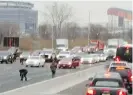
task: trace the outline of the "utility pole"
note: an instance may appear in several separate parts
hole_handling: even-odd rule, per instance
[[[52,50],[54,50],[54,29],[56,30],[56,25],[54,26],[54,23],[52,24]],[[55,9],[55,5],[53,6],[53,11]],[[54,28],[55,27],[55,28]]]
[[[53,35],[54,30],[54,26],[52,24],[52,50],[54,50],[54,44],[53,46],[54,41],[53,43],[54,40]]]
[[[89,19],[88,30],[88,45],[90,42],[90,11],[89,13]]]

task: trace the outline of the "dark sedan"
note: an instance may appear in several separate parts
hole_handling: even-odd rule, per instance
[[[123,82],[119,74],[120,73],[97,73],[94,77],[90,78],[89,79],[89,85],[88,83],[87,87],[88,85],[86,95],[128,95],[128,92],[125,88],[123,84]]]

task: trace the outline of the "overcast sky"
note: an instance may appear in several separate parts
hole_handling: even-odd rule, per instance
[[[61,2],[60,0],[59,4],[60,2],[62,3],[66,3],[71,7],[72,7],[73,14],[72,21],[76,22],[80,25],[82,26],[86,26],[88,22],[89,16],[89,10],[90,12],[90,21],[93,23],[106,23],[108,20],[107,12],[108,8],[114,7],[119,8],[125,9],[128,10],[132,10],[132,2],[130,1],[107,1],[109,2],[105,1],[75,1],[71,2],[73,1],[65,2],[67,1]],[[48,21],[46,17],[45,19],[43,12],[47,11],[46,10],[47,5],[48,6],[52,6],[53,1],[48,2],[44,1],[38,2],[40,1],[34,2],[36,1],[32,2],[33,3],[35,7],[34,8],[35,10],[39,10],[39,15],[38,20],[39,24],[44,23],[42,22]]]

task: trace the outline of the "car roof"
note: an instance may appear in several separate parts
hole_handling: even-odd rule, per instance
[[[101,73],[96,73],[95,78],[102,79],[121,79],[121,77],[119,73],[115,72],[99,72]],[[104,74],[109,74],[109,77],[105,77],[107,76]]]

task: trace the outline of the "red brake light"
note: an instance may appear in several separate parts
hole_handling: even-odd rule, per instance
[[[130,76],[129,79],[131,83],[133,80],[133,76]]]
[[[122,90],[118,90],[118,94],[116,95],[127,95],[126,92],[125,92]]]
[[[118,62],[120,61],[120,57],[116,56],[118,57],[115,57],[115,61]]]
[[[132,71],[130,70],[128,70],[128,76],[131,83],[133,80]]]
[[[133,76],[132,77],[131,75],[130,80],[133,81]]]
[[[93,86],[93,82],[91,82],[90,81],[89,86]]]
[[[96,90],[91,88],[90,87],[87,91],[86,95],[95,95],[96,94]]]
[[[126,45],[126,49],[129,49],[128,45],[127,47]]]

